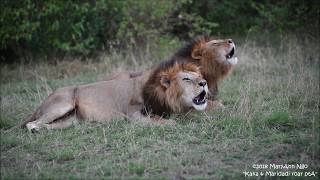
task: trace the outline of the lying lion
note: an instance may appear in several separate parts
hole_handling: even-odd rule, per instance
[[[141,97],[142,83],[146,81],[142,75],[138,77],[120,81],[116,80],[104,81],[86,85],[67,87],[55,90],[40,106],[33,114],[30,118],[23,122],[20,126],[26,125],[27,129],[33,132],[44,128],[49,129],[60,129],[70,127],[73,123],[74,119],[69,116],[76,116],[79,120],[102,122],[107,122],[113,119],[126,118],[132,121],[136,122],[140,121],[158,124],[169,122],[164,120],[159,116],[150,116],[150,114],[142,114],[144,107]],[[202,77],[198,67],[191,64],[180,64],[176,63],[174,65],[156,72],[157,76],[154,88],[156,94],[149,93],[150,97],[158,102],[159,106],[163,105],[167,108],[158,109],[156,114],[177,113],[186,111],[193,108],[197,110],[203,110],[207,107],[206,98],[208,91],[207,83]]]
[[[160,116],[164,117],[168,116],[173,113],[178,113],[187,111],[191,108],[182,104],[192,104],[194,108],[199,111],[205,110],[207,103],[206,98],[208,91],[207,82],[202,77],[199,67],[191,63],[176,63],[174,64],[162,64],[152,71],[151,72],[148,79],[142,88],[142,97],[144,105],[143,113],[146,114],[151,113]],[[188,84],[197,84],[201,88],[192,89],[188,89]],[[192,96],[193,98],[187,98],[191,96],[183,93],[183,91],[190,91],[198,96]],[[189,69],[190,72],[184,73],[179,75],[180,67],[183,67],[183,69]],[[177,100],[179,96],[185,99],[184,102]]]
[[[230,39],[221,40],[208,37],[200,37],[193,40],[180,49],[167,61],[162,62],[160,66],[171,66],[176,63],[191,63],[199,67],[202,75],[208,83],[210,94],[210,100],[216,100],[216,96],[218,93],[218,83],[232,72],[233,67],[237,64],[238,60],[235,56],[235,46],[234,42]],[[149,76],[151,70],[159,67],[154,68],[153,69],[138,73],[134,72],[122,72],[103,78],[108,80],[113,79],[126,79],[133,78],[139,76]],[[218,101],[208,101],[211,106],[224,106]],[[147,80],[150,78],[145,78],[143,79]]]

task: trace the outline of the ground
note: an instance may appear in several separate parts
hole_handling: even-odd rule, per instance
[[[149,179],[241,179],[248,175],[267,171],[316,172],[314,179],[319,178],[319,145],[320,75],[319,46],[316,41],[308,41],[295,38],[285,38],[274,45],[269,43],[261,44],[246,40],[240,43],[236,53],[240,61],[232,75],[221,83],[219,98],[224,104],[226,108],[206,113],[192,113],[170,117],[178,122],[175,126],[145,127],[122,120],[115,120],[110,124],[82,123],[69,129],[54,131],[44,131],[38,134],[33,134],[24,129],[20,129],[8,134],[3,131],[30,115],[43,99],[55,89],[62,86],[88,83],[96,81],[105,74],[124,69],[142,69],[156,63],[155,53],[160,51],[147,51],[142,55],[124,54],[117,52],[102,54],[99,59],[82,61],[68,59],[54,63],[20,64],[16,67],[5,65],[1,67],[2,76],[1,83],[1,179],[112,179],[116,178]],[[263,164],[290,165],[305,164],[306,169],[255,169],[254,166]],[[161,51],[164,58],[173,52],[170,47]],[[301,177],[291,175],[290,178],[305,179],[305,174]],[[259,177],[265,180],[265,175]]]

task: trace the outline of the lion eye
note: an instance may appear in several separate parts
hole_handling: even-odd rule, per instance
[[[190,81],[190,79],[188,78],[183,78],[184,81]]]

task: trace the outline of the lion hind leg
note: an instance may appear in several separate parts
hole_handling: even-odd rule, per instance
[[[75,106],[71,103],[62,102],[53,105],[46,109],[44,114],[40,115],[35,121],[30,122],[26,124],[27,129],[33,132],[34,131],[38,131],[43,128],[51,129],[59,125],[52,125],[50,126],[49,124],[54,122],[54,121],[59,119],[67,115],[74,110]]]
[[[67,117],[60,120],[60,119],[49,124],[47,124],[45,125],[48,130],[63,129],[68,128],[74,125],[79,123],[76,117],[72,116],[74,117]]]

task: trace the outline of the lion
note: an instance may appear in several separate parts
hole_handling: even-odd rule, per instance
[[[209,99],[214,101],[209,101],[210,104],[214,106],[223,106],[216,98],[218,91],[218,86],[219,82],[228,76],[232,71],[234,67],[237,63],[238,59],[235,55],[235,44],[232,39],[217,39],[210,37],[206,37],[202,36],[192,40],[183,47],[176,52],[169,60],[162,62],[168,66],[171,66],[176,63],[191,63],[199,67],[202,75],[208,84],[210,94]],[[135,77],[140,76],[150,76],[150,70],[141,72],[122,72],[118,74],[107,77],[107,79],[123,79]]]
[[[144,108],[142,112],[144,115],[149,113],[164,117],[170,116],[172,113],[176,113],[187,112],[192,108],[199,111],[203,111],[207,106],[207,101],[206,99],[208,92],[207,80],[203,79],[199,67],[194,64],[190,63],[176,63],[173,65],[165,63],[159,66],[150,74],[148,79],[142,88],[142,98],[144,102]],[[180,96],[184,101],[178,101]],[[187,94],[193,94],[192,98]],[[181,72],[181,67],[185,71]],[[195,85],[190,87],[193,83]]]
[[[200,37],[193,40],[188,44],[177,52],[169,62],[188,62],[193,63],[197,65],[201,68],[201,73],[208,83],[210,94],[211,92],[211,99],[215,101],[218,90],[218,83],[229,75],[238,61],[238,58],[234,56],[235,54],[235,44],[232,39],[227,39],[221,40],[208,37]]]
[[[197,66],[190,64],[176,64],[161,71],[151,73],[157,77],[153,80],[158,85],[154,87],[157,95],[153,94],[148,89],[148,93],[144,93],[142,88],[145,76],[140,76],[125,80],[116,80],[104,81],[85,85],[64,87],[56,90],[44,100],[44,101],[26,121],[22,122],[19,126],[22,127],[26,126],[31,132],[37,132],[41,129],[61,129],[69,127],[73,125],[74,121],[83,120],[91,122],[108,122],[113,119],[126,118],[133,122],[147,122],[153,124],[167,124],[173,122],[156,115],[158,114],[179,113],[193,108],[200,111],[206,109],[206,99],[208,91],[207,83],[202,77],[200,70]],[[144,106],[142,98],[142,93],[147,100],[152,99],[158,102],[167,108],[157,109],[156,114],[149,114],[143,113]],[[74,115],[77,118],[69,118]],[[153,97],[148,97],[148,94]]]

